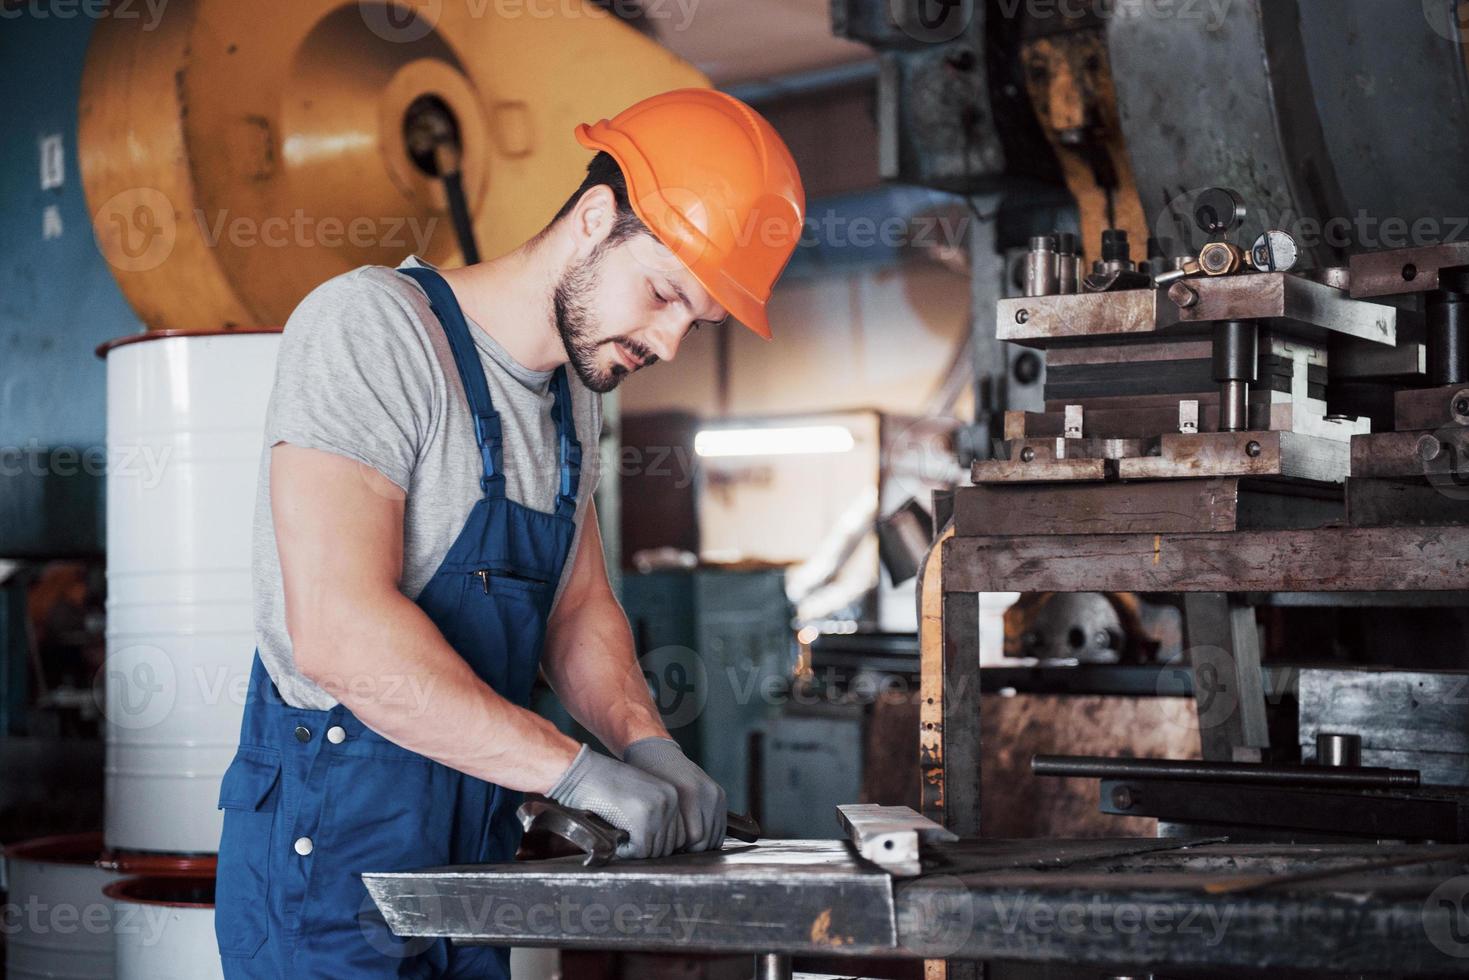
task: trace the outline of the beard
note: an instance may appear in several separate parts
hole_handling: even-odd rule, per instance
[[[657,359],[643,345],[622,336],[599,340],[600,322],[592,307],[604,246],[600,244],[585,260],[563,273],[553,292],[553,306],[556,326],[572,367],[583,384],[589,389],[600,394],[613,391],[631,371],[616,360],[610,367],[603,368],[599,362],[599,354],[604,346],[620,343],[638,360],[647,365]]]

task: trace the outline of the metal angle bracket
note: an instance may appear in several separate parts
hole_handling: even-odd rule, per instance
[[[959,837],[941,825],[908,807],[871,804],[849,804],[837,806],[838,817],[851,843],[862,857],[896,877],[911,877],[921,874],[920,845],[927,843],[959,841]]]

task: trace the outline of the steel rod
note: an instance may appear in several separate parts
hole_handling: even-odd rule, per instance
[[[1410,788],[1419,786],[1419,771],[1371,767],[1274,766],[1161,759],[1118,759],[1080,756],[1057,756],[1037,755],[1032,758],[1032,773],[1043,776],[1144,780],[1148,779],[1191,780],[1209,782],[1264,783],[1284,785],[1374,788]]]
[[[792,980],[793,974],[792,962],[790,956],[779,954],[762,954],[756,956],[755,973],[755,980]]]

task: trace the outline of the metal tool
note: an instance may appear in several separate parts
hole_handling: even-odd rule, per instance
[[[526,835],[544,832],[571,842],[584,853],[583,866],[595,867],[607,864],[615,857],[617,848],[631,839],[627,831],[616,827],[592,811],[572,808],[544,799],[535,799],[523,803],[516,813]]]
[[[922,843],[959,841],[957,835],[930,819],[905,806],[890,806],[871,804],[849,804],[837,806],[838,817],[851,842],[861,856],[897,877],[915,876],[921,873],[920,847]]]
[[[1263,783],[1305,786],[1368,787],[1391,789],[1417,787],[1420,780],[1418,771],[1371,767],[1275,766],[1162,759],[1120,759],[1073,756],[1036,755],[1032,760],[1032,771],[1035,775],[1111,779],[1145,779],[1190,780],[1210,782]]]
[[[603,866],[615,858],[618,847],[630,839],[628,832],[615,826],[594,812],[565,806],[547,799],[532,799],[522,804],[517,813],[526,834],[544,832],[563,839],[573,844],[584,853],[583,865],[589,867]],[[752,816],[732,813],[727,814],[727,836],[746,843],[758,842],[761,834],[760,825]]]

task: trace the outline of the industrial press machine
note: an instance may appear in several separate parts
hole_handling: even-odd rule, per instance
[[[1424,975],[1462,973],[1469,962],[1469,245],[1452,217],[1469,203],[1469,74],[1458,2],[1386,5],[1368,0],[1260,0],[1123,12],[1124,4],[1025,5],[835,0],[835,29],[881,52],[877,100],[883,175],[996,204],[993,248],[971,242],[976,413],[968,437],[972,482],[934,500],[937,534],[919,585],[921,809],[843,806],[831,841],[765,841],[655,861],[589,867],[576,859],[366,877],[394,930],[462,941],[756,955],[759,977],[790,976],[790,956],[925,960],[925,977],[961,980],[1023,964],[1049,966],[1048,976]],[[989,840],[981,791],[979,596],[1008,592],[1137,596],[1181,610],[1182,652],[1157,674],[1159,687],[1191,695],[1200,758],[1036,757],[1036,775],[1095,778],[1103,813],[1157,819],[1157,837]],[[604,922],[533,911],[604,908]]]

